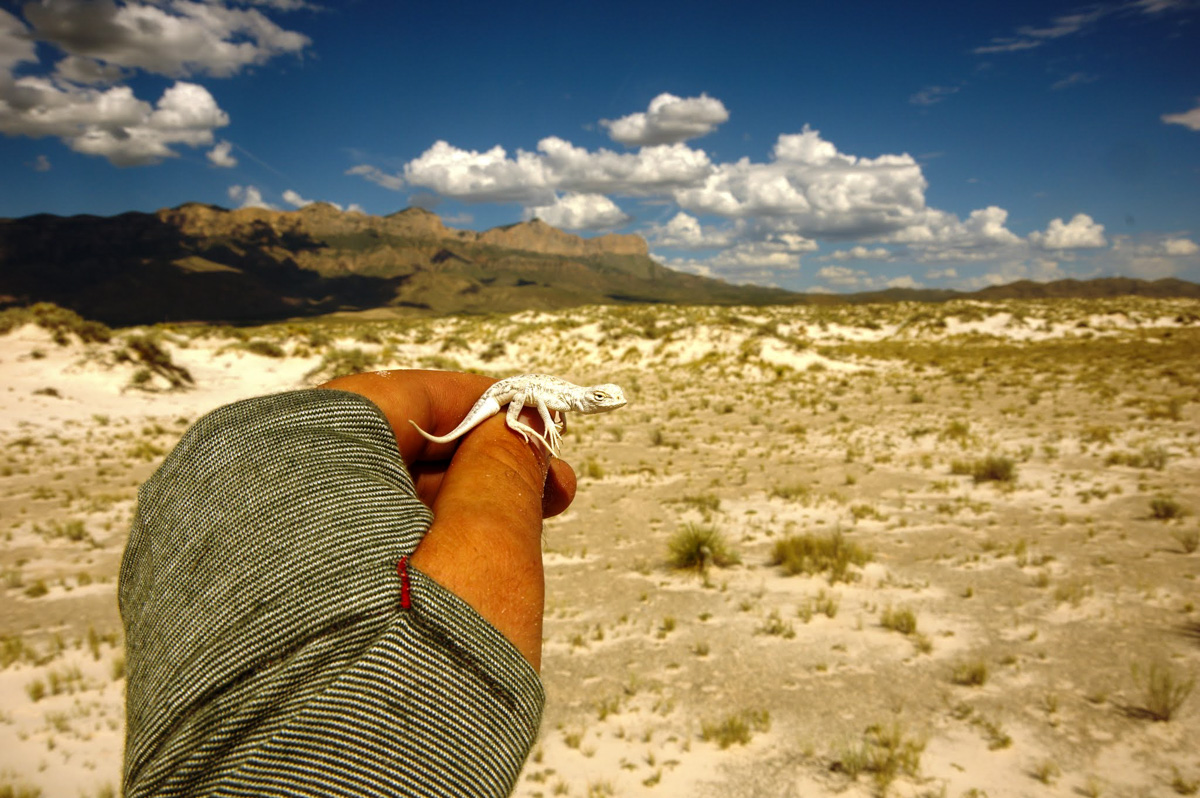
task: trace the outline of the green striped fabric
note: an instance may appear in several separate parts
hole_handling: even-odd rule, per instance
[[[139,493],[138,506],[120,571],[119,602],[126,633],[127,719],[124,783],[126,796],[501,796],[509,794],[537,733],[545,698],[539,678],[517,650],[474,610],[416,570],[409,568],[412,609],[401,610],[398,561],[412,552],[432,521],[431,512],[417,499],[388,423],[375,405],[355,393],[315,389],[246,400],[219,409],[197,421]]]

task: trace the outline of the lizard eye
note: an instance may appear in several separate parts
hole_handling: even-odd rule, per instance
[[[592,397],[593,401],[603,401],[607,396],[604,391],[597,390],[592,392]]]

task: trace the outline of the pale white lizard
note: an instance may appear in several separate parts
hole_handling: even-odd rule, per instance
[[[501,407],[508,404],[507,425],[529,442],[531,436],[541,442],[552,455],[557,456],[561,445],[561,432],[565,427],[565,421],[561,424],[551,415],[573,411],[588,414],[607,412],[625,406],[626,399],[621,388],[613,383],[584,387],[553,376],[541,374],[524,374],[502,379],[491,386],[482,394],[463,419],[451,432],[441,436],[435,436],[423,430],[410,418],[410,422],[422,436],[435,443],[447,443],[464,435],[479,424],[500,412]],[[521,409],[526,406],[536,408],[543,422],[549,440],[518,418]]]

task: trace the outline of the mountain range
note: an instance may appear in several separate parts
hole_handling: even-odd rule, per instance
[[[489,313],[613,303],[778,304],[889,301],[940,301],[955,297],[1004,298],[1141,295],[1200,297],[1200,286],[1177,280],[1142,281],[1123,278],[1045,283],[1020,282],[966,294],[953,291],[900,289],[852,295],[799,294],[774,288],[734,285],[665,268],[650,257],[645,239],[632,235],[605,235],[585,240],[535,220],[479,232],[449,228],[432,212],[414,207],[383,217],[341,210],[319,202],[291,212],[252,208],[230,210],[210,205],[190,203],[152,213],[131,212],[112,217],[39,215],[0,221],[0,307],[49,301],[113,326],[173,321],[258,322],[350,311],[381,318],[406,313]]]

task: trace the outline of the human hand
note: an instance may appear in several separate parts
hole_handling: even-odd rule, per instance
[[[388,420],[421,500],[434,511],[434,523],[411,557],[410,563],[472,606],[515,645],[535,669],[540,670],[544,584],[541,551],[542,519],[564,512],[575,496],[575,471],[562,459],[549,457],[538,443],[527,443],[507,428],[503,412],[489,419],[462,438],[445,445],[427,441],[407,422],[411,419],[424,429],[441,435],[454,428],[493,380],[484,376],[440,371],[397,370],[357,374],[334,379],[319,387],[355,392],[376,403]],[[522,413],[522,421],[541,431],[539,415],[527,407]]]

